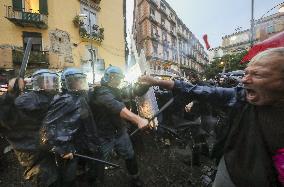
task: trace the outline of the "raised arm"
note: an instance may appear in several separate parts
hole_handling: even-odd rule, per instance
[[[148,84],[152,86],[159,86],[166,89],[172,90],[175,95],[180,94],[182,97],[186,97],[192,99],[196,99],[202,101],[209,102],[216,105],[221,106],[228,106],[230,107],[235,105],[240,101],[242,101],[244,93],[242,88],[229,88],[215,87],[203,86],[193,85],[193,84],[182,81],[159,80],[149,76],[142,76],[139,80],[141,83]]]

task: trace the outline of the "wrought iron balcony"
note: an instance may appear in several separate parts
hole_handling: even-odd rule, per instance
[[[170,34],[174,37],[176,38],[176,36],[173,30],[170,30]]]
[[[172,13],[171,12],[168,16],[168,20],[174,24],[176,24],[174,17]]]
[[[46,29],[48,24],[47,24],[48,22],[47,15],[36,13],[28,12],[23,9],[22,11],[16,11],[15,9],[14,11],[12,6],[5,6],[6,10],[6,13],[5,17],[9,20],[15,24],[19,26],[28,27],[35,27],[43,29]]]
[[[49,55],[48,51],[31,51],[29,59],[29,64],[43,64],[48,65],[49,63]],[[24,52],[20,50],[14,50],[13,49],[12,54],[13,63],[19,65],[22,63],[23,55],[24,57]]]
[[[155,17],[156,16],[151,14],[149,17],[150,20],[156,24],[158,24],[158,22]]]
[[[87,30],[82,26],[79,28],[79,32],[82,39],[89,40],[93,40],[99,42],[97,43],[101,43],[104,39],[104,28],[99,28],[99,26],[95,25],[92,30],[91,33],[87,32]]]
[[[165,23],[161,23],[160,25],[163,30],[167,30],[166,25],[165,27]]]
[[[151,37],[151,39],[155,41],[159,41],[160,35],[156,34],[158,33],[153,34],[152,32]]]

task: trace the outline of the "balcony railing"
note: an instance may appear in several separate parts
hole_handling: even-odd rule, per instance
[[[49,63],[49,55],[48,51],[31,51],[29,58],[29,64],[43,64],[48,65]],[[19,65],[21,64],[23,59],[24,53],[23,51],[19,50],[14,50],[13,49],[12,54],[13,63]]]
[[[150,20],[156,24],[158,24],[158,22],[155,17],[156,16],[151,14],[149,17]]]
[[[160,4],[160,8],[162,11],[166,11],[166,9],[167,9],[165,4],[163,4],[165,3],[161,1]]]
[[[15,24],[19,26],[28,27],[35,27],[43,29],[46,29],[48,24],[48,21],[47,16],[39,13],[28,12],[23,9],[22,11],[15,11],[12,6],[5,6],[6,10],[6,14],[5,17],[9,20]]]
[[[169,14],[168,16],[168,20],[174,24],[176,24],[176,23],[172,14]]]
[[[168,16],[167,11],[165,5],[162,6],[161,4],[160,11],[160,12],[166,16]]]
[[[173,30],[170,30],[170,34],[174,37],[176,37],[176,36]]]
[[[163,30],[167,30],[166,25],[165,27],[165,23],[161,23],[161,25],[160,25]]]
[[[152,32],[151,37],[151,39],[158,42],[160,37],[161,36],[156,33],[154,35]]]
[[[79,32],[80,36],[82,39],[91,40],[98,41],[96,42],[101,43],[104,39],[104,28],[99,28],[99,26],[95,25],[94,24],[93,31],[92,29],[91,33],[88,33],[86,29],[82,25],[79,29]]]

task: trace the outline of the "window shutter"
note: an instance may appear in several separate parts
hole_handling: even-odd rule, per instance
[[[39,10],[40,14],[42,14],[47,15],[48,13],[48,9],[47,0],[39,0]]]
[[[22,7],[23,9],[22,4],[22,0],[12,0],[13,8],[13,10],[18,11],[22,11]]]

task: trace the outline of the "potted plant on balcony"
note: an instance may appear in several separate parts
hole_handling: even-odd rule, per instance
[[[83,27],[80,27],[79,30],[80,36],[84,38],[88,36],[87,30]]]
[[[77,15],[73,18],[73,22],[76,27],[80,27],[84,25],[84,22],[81,20],[79,15]]]
[[[99,31],[101,38],[104,39],[104,28],[100,28]]]
[[[99,30],[91,33],[93,34],[91,35],[92,39],[93,39],[99,42],[103,42],[102,41],[104,38],[104,28],[99,28]]]

